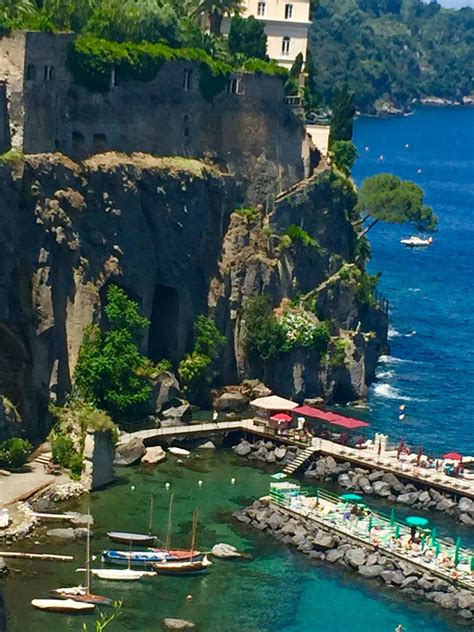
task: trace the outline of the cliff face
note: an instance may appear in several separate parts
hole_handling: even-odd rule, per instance
[[[365,394],[380,346],[386,339],[386,319],[377,306],[361,302],[353,279],[339,280],[340,269],[353,257],[354,233],[346,215],[351,203],[351,192],[327,172],[278,201],[265,229],[231,212],[243,202],[233,179],[196,160],[155,158],[144,154],[121,155],[108,152],[78,164],[58,154],[32,155],[18,168],[1,168],[0,229],[0,392],[18,407],[26,433],[35,438],[46,432],[45,414],[49,397],[61,403],[69,391],[84,327],[92,321],[101,322],[104,294],[110,281],[122,286],[152,321],[143,349],[154,361],[166,356],[176,364],[189,348],[195,315],[211,310],[228,340],[220,378],[225,384],[253,373],[246,358],[241,307],[249,296],[266,292],[275,306],[287,297],[312,292],[322,319],[330,318],[333,335],[346,335],[349,343],[347,366],[320,368],[321,358],[294,351],[265,377],[283,394],[301,397],[317,395],[345,399]],[[280,234],[291,224],[302,225],[318,242],[318,248],[281,247]]]

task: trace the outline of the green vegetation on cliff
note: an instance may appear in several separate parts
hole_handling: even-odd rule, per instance
[[[317,89],[326,104],[330,105],[335,87],[347,82],[356,95],[356,106],[363,112],[372,112],[385,101],[400,107],[407,107],[412,100],[432,95],[445,98],[460,98],[472,92],[472,61],[474,54],[474,10],[470,8],[455,10],[442,8],[436,2],[426,3],[421,0],[321,0],[315,13],[311,33],[311,44]]]
[[[32,445],[28,440],[16,437],[14,437],[0,443],[0,467],[10,470],[11,469],[16,469],[20,468],[25,464],[32,449]]]

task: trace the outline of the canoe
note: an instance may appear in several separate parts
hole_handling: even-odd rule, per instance
[[[109,532],[107,534],[110,540],[118,543],[127,544],[131,544],[139,546],[148,547],[153,546],[156,540],[156,536],[144,534],[137,533],[121,532]]]
[[[155,563],[151,566],[158,574],[167,575],[186,576],[206,572],[212,564],[205,555],[202,560],[173,562],[169,561],[160,563]]]
[[[94,604],[84,603],[71,599],[33,599],[30,604],[35,608],[42,610],[54,612],[66,612],[71,613],[75,612],[80,613],[93,612],[96,606]]]
[[[191,452],[185,449],[184,449],[177,447],[170,447],[169,449],[168,447],[168,452],[177,456],[186,456],[186,457],[190,456]]]
[[[91,574],[100,579],[115,581],[115,580],[128,581],[140,580],[144,577],[156,576],[156,572],[150,571],[142,571],[126,569],[91,569]]]
[[[107,597],[88,593],[85,587],[81,586],[74,586],[76,587],[59,588],[50,591],[52,595],[64,600],[68,599],[72,599],[79,602],[92,604],[102,606],[109,606],[113,605],[113,600]]]

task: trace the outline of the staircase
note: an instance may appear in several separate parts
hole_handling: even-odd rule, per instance
[[[310,446],[298,454],[295,459],[286,465],[283,469],[283,473],[290,475],[294,474],[298,469],[304,465],[317,450],[317,448]]]

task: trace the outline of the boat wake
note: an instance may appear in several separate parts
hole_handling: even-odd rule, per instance
[[[401,394],[399,390],[389,384],[385,383],[375,383],[373,391],[375,396],[385,399],[397,400],[401,402],[424,402],[429,401],[425,399],[412,397]],[[379,377],[381,377],[379,373]]]

